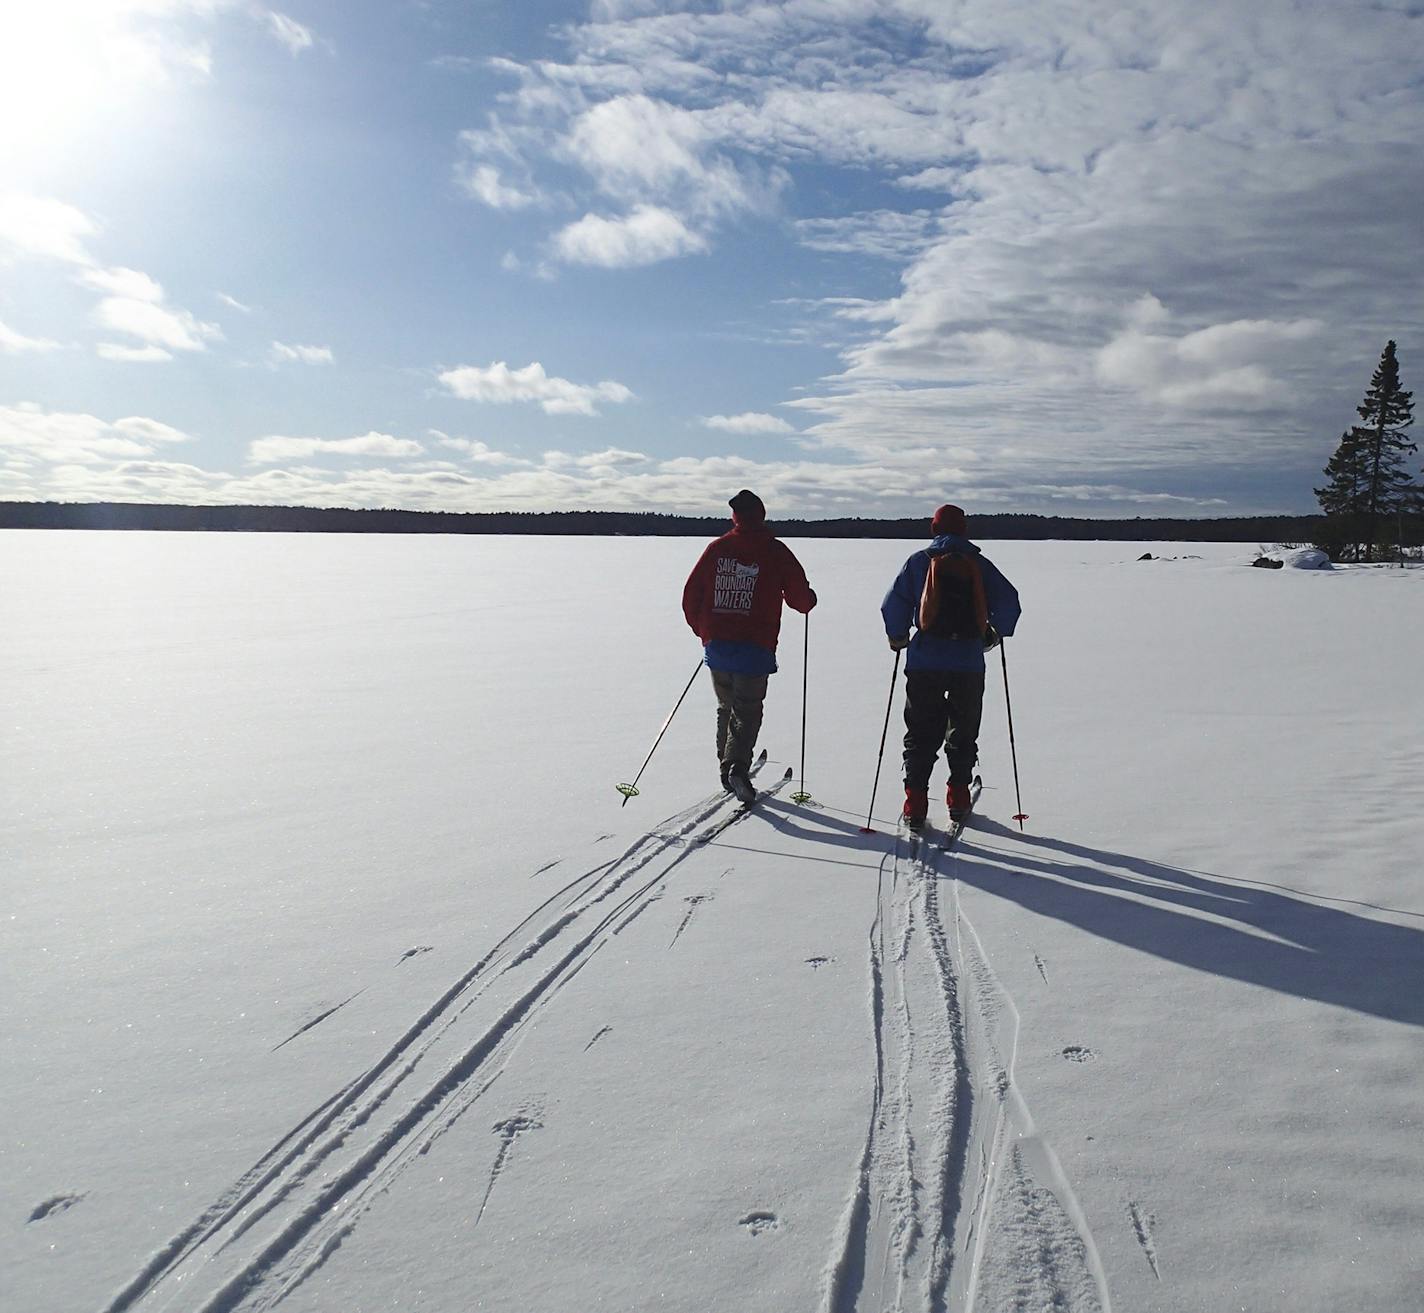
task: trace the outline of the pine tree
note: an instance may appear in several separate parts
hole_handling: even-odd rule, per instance
[[[1406,468],[1406,457],[1418,450],[1404,432],[1412,423],[1412,393],[1401,389],[1395,341],[1391,340],[1386,346],[1365,397],[1357,411],[1363,423],[1352,427],[1344,436],[1326,468],[1327,486],[1315,491],[1329,524],[1328,534],[1336,543],[1358,543],[1358,557],[1368,560],[1372,554],[1382,518],[1414,505],[1419,492]]]
[[[1415,493],[1412,478],[1405,468],[1406,456],[1417,452],[1417,446],[1407,439],[1404,430],[1412,424],[1412,393],[1401,389],[1395,341],[1387,343],[1364,401],[1356,410],[1365,424],[1361,427],[1367,478],[1365,555],[1367,560],[1374,545],[1380,516],[1398,511],[1413,501]]]
[[[1328,482],[1314,492],[1327,521],[1318,545],[1327,549],[1333,559],[1359,559],[1363,526],[1367,484],[1364,447],[1357,430],[1351,429],[1342,434],[1339,444],[1324,470]]]

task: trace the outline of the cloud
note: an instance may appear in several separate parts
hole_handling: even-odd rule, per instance
[[[254,440],[249,446],[249,460],[256,464],[271,464],[323,455],[358,456],[383,456],[397,458],[408,458],[425,454],[421,443],[373,431],[363,435],[345,439],[326,439],[303,437],[269,436]]]
[[[1276,366],[1287,364],[1303,343],[1319,334],[1324,326],[1318,320],[1304,319],[1285,322],[1245,320],[1216,324],[1174,337],[1165,331],[1170,316],[1158,298],[1148,295],[1129,312],[1127,327],[1096,353],[1095,365],[1098,378],[1112,386],[1131,390],[1156,403],[1184,409],[1213,410],[1249,410],[1275,408],[1290,397],[1289,381],[1273,372]]]
[[[98,356],[103,359],[115,362],[128,363],[162,363],[170,361],[174,358],[172,353],[156,345],[141,347],[126,346],[112,343],[99,343],[95,349]]]
[[[18,354],[26,352],[45,352],[59,348],[59,343],[49,339],[29,337],[7,326],[4,321],[0,321],[0,352],[11,354]]]
[[[457,177],[468,194],[493,209],[520,209],[536,203],[539,198],[536,193],[505,184],[498,169],[490,164],[476,164],[457,170]]]
[[[735,218],[738,242],[758,242],[757,219],[771,213],[805,250],[882,260],[895,280],[879,291],[875,271],[823,262],[810,296],[804,257],[767,270],[768,298],[805,297],[793,340],[836,348],[841,359],[792,393],[821,457],[859,463],[931,448],[970,452],[976,490],[1045,487],[1140,490],[1143,497],[1199,497],[1201,479],[1259,489],[1268,468],[1289,509],[1305,509],[1317,471],[1384,339],[1424,343],[1424,308],[1415,294],[1418,198],[1424,189],[1418,7],[1357,2],[1303,12],[1287,0],[1261,0],[1248,24],[1228,5],[1136,0],[1108,12],[1038,0],[1008,9],[992,0],[789,0],[783,4],[662,5],[649,0],[597,0],[590,19],[561,29],[567,57],[499,66],[516,81],[486,133],[517,159],[520,178],[555,169],[577,222],[546,220],[554,259],[618,270],[695,252],[708,258],[708,276],[737,277],[721,247]],[[1157,324],[1124,318],[1149,293],[1171,312]],[[910,191],[934,202],[906,213],[895,202]]]
[[[87,269],[78,275],[77,281],[90,288],[121,299],[157,303],[163,301],[163,290],[158,282],[143,272],[123,267]]]
[[[244,314],[248,314],[252,313],[252,308],[224,292],[218,291],[215,295],[225,305]]]
[[[306,345],[290,345],[274,340],[269,351],[274,363],[293,362],[314,365],[334,363],[334,354],[330,347]]]
[[[571,466],[579,469],[612,473],[618,470],[646,463],[650,458],[642,453],[613,448],[609,448],[599,452],[579,455],[556,451],[546,452],[543,457],[544,465],[549,468]]]
[[[457,511],[532,509],[574,504],[592,509],[726,515],[726,498],[739,487],[755,486],[775,517],[925,514],[945,494],[983,511],[1002,508],[1011,496],[1024,509],[1073,514],[1118,514],[1137,504],[1190,514],[1221,511],[1216,491],[1186,495],[1156,486],[1101,479],[1056,484],[1026,474],[1009,482],[973,472],[973,452],[962,461],[934,449],[891,452],[876,460],[836,463],[815,460],[759,461],[734,455],[658,459],[619,447],[579,454],[548,452],[539,465],[494,454],[483,444],[431,434],[453,451],[468,447],[473,466],[467,470],[443,461],[412,461],[420,446],[377,433],[344,440],[268,438],[254,442],[252,464],[274,466],[239,475],[166,459],[165,451],[189,437],[155,419],[132,417],[109,423],[90,415],[49,412],[30,405],[0,409],[0,495],[38,499],[373,507],[397,506]],[[364,458],[355,466],[321,467],[312,459],[333,453]]]
[[[657,207],[645,205],[636,208],[626,217],[611,219],[590,213],[562,230],[554,237],[554,247],[558,257],[568,263],[618,268],[646,265],[689,254],[701,253],[709,249],[706,239],[690,230],[676,214]]]
[[[94,262],[84,242],[98,232],[97,227],[91,219],[77,208],[54,199],[15,193],[0,195],[0,243],[25,256],[54,259],[66,263],[83,266]]]
[[[534,362],[520,369],[512,370],[502,360],[487,367],[462,366],[440,373],[439,380],[451,394],[461,399],[496,404],[535,402],[548,414],[597,415],[596,403],[605,402],[619,404],[632,400],[634,393],[621,383],[607,381],[592,385],[580,385],[561,378],[548,376],[540,362]]]
[[[716,415],[704,417],[701,421],[706,427],[731,433],[744,434],[762,433],[769,434],[787,434],[796,432],[793,426],[777,416],[758,412],[746,412],[730,416]]]
[[[810,249],[828,253],[860,255],[903,262],[920,253],[933,241],[936,228],[934,215],[924,210],[905,212],[884,209],[871,212],[837,218],[814,218],[794,221],[793,227],[801,244]]]
[[[295,56],[314,45],[314,36],[310,29],[287,16],[275,11],[266,11],[265,18],[269,32]]]
[[[49,411],[34,403],[22,403],[16,406],[0,406],[0,450],[47,464],[67,463],[89,465],[150,456],[162,446],[192,441],[189,435],[158,421],[141,417],[126,417],[110,423],[88,413]]]
[[[529,466],[531,462],[523,458],[495,450],[484,442],[458,437],[453,437],[438,430],[433,429],[428,432],[442,446],[461,453],[469,461],[478,465],[490,465]]]
[[[204,351],[209,341],[222,339],[222,332],[218,325],[199,320],[187,310],[165,304],[163,287],[147,273],[124,267],[88,267],[75,277],[80,284],[105,294],[94,311],[94,319],[101,327],[137,338],[142,346],[122,346],[106,343],[97,348],[103,359],[152,362],[170,359],[173,351]]]
[[[188,311],[175,307],[168,307],[154,300],[128,296],[110,296],[101,300],[94,313],[95,320],[101,327],[137,338],[148,347],[171,351],[201,352],[205,350],[209,341],[221,339],[222,333],[218,325],[200,321]],[[151,353],[143,358],[156,359]]]

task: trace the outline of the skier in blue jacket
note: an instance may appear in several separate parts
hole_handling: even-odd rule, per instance
[[[965,819],[972,806],[970,786],[978,753],[977,745],[985,682],[985,652],[1014,632],[1021,610],[1017,590],[966,536],[965,512],[955,505],[940,506],[931,522],[932,543],[909,557],[882,602],[881,611],[890,647],[897,652],[907,648],[904,755],[904,821],[917,830],[927,817],[929,780],[940,748],[944,750],[951,772],[946,798],[952,822]],[[926,588],[935,562],[934,581]]]

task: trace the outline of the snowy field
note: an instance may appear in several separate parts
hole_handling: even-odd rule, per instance
[[[1416,1310],[1424,1308],[1424,570],[1252,570],[1248,545],[985,543],[1022,593],[1025,619],[1008,652],[1027,830],[1019,834],[998,662],[986,698],[981,811],[954,851],[897,839],[899,689],[871,837],[862,836],[892,668],[877,603],[913,543],[794,541],[823,603],[810,617],[808,805],[790,801],[800,776],[708,844],[694,839],[729,808],[717,788],[711,685],[701,676],[626,808],[613,786],[632,777],[700,655],[677,604],[700,540],[0,533],[0,1022],[0,1307],[8,1313],[180,1310],[366,1311],[849,1310]],[[799,764],[803,625],[788,614],[763,733],[765,787]],[[945,823],[941,763],[930,821]]]

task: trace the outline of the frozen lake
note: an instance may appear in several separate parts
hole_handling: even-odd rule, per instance
[[[719,816],[711,686],[700,676],[626,808],[619,798],[700,657],[678,601],[702,540],[0,532],[0,924],[4,924],[0,1305],[18,1310],[313,1310],[826,1309],[1400,1310],[1423,1307],[1424,1043],[1423,571],[1253,571],[1245,544],[984,543],[1021,592],[1025,617],[1008,650],[1027,830],[1018,833],[999,664],[991,663],[981,747],[982,808],[957,848],[943,854],[897,837],[899,689],[870,837],[864,823],[892,671],[877,605],[914,542],[792,540],[822,601],[810,618],[806,806],[780,793],[708,844],[695,837]],[[788,612],[762,734],[765,785],[800,763],[803,621]],[[944,823],[942,763],[930,819]]]

